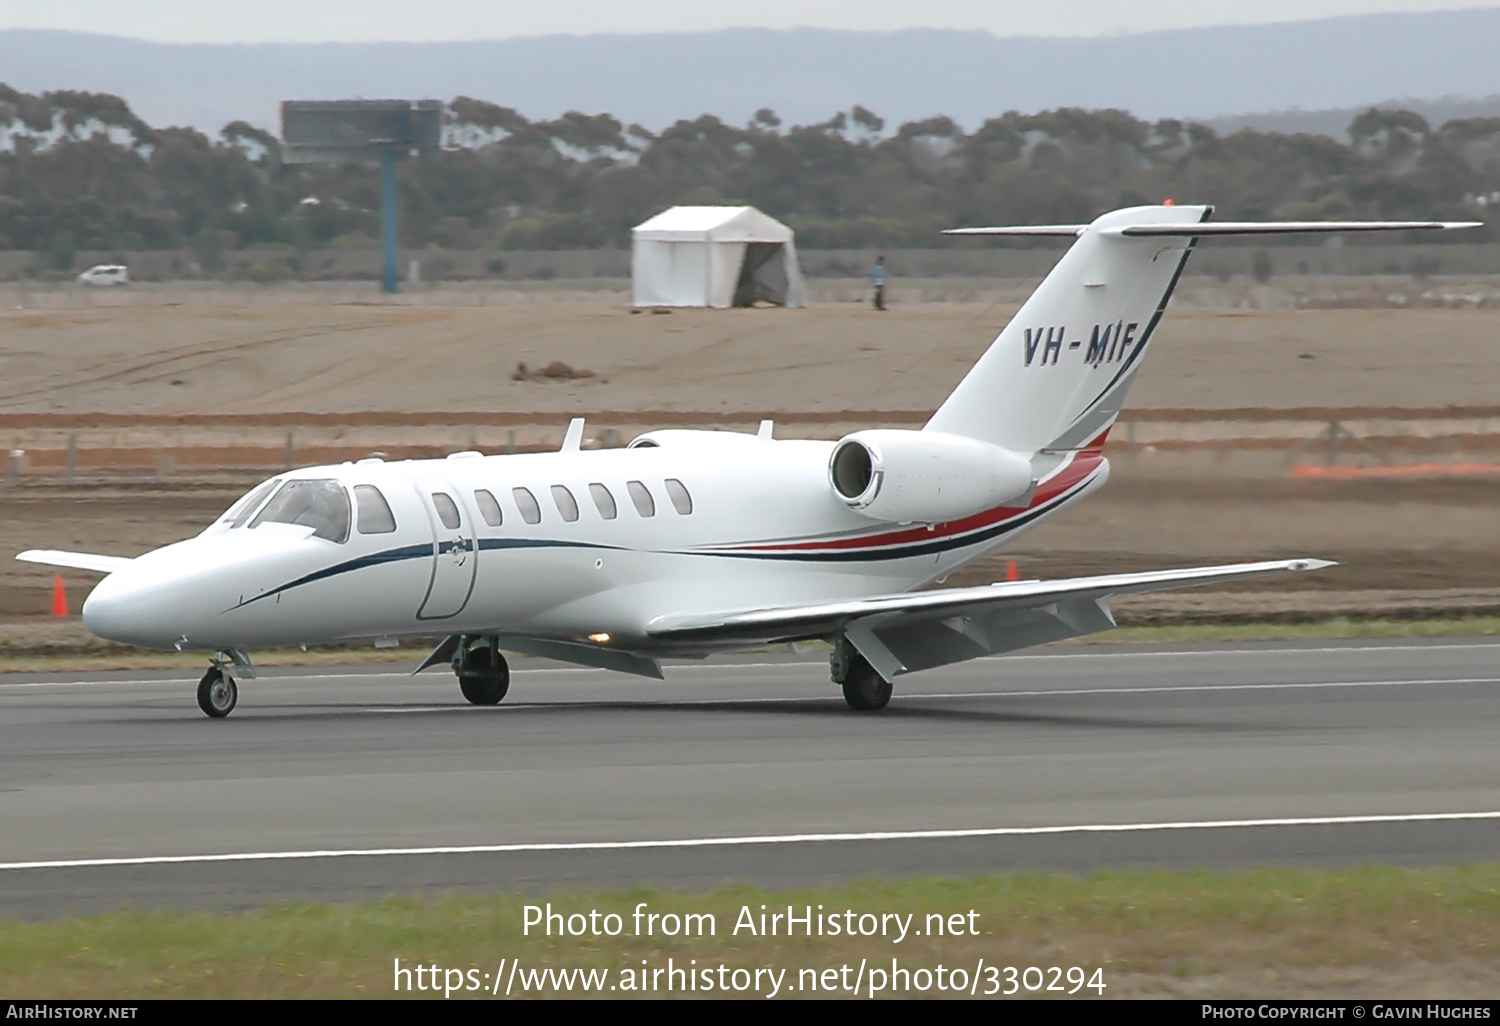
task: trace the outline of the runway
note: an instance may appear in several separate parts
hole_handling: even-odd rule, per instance
[[[850,713],[816,656],[755,655],[669,668],[666,683],[518,660],[506,703],[491,709],[467,707],[448,673],[277,670],[242,684],[239,708],[224,722],[201,716],[191,681],[150,673],[0,676],[0,916],[31,918],[130,906],[240,907],[288,898],[336,899],[429,888],[540,888],[644,883],[696,890],[734,879],[797,886],[871,875],[1275,864],[1440,863],[1500,859],[1500,813],[1500,643],[1461,640],[1375,644],[1069,647],[976,662],[900,679],[892,705],[880,715]]]

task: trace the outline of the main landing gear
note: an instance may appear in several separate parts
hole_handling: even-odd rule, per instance
[[[470,704],[485,706],[497,705],[505,696],[509,686],[509,667],[498,647],[498,637],[490,636],[480,639],[462,638],[453,658],[452,664],[464,697]]]
[[[841,636],[836,643],[830,660],[832,680],[841,686],[846,702],[852,709],[862,712],[874,712],[885,708],[894,692],[892,683],[884,679],[854,647]]]
[[[215,662],[200,681],[197,691],[197,699],[201,710],[211,718],[225,718],[232,712],[237,703],[237,685],[233,677],[222,664]]]

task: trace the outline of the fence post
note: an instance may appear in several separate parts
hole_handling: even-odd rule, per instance
[[[69,434],[66,453],[66,482],[70,485],[74,483],[77,464],[77,434]]]

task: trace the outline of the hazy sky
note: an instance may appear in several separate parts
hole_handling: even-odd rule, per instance
[[[1286,21],[1394,11],[1427,11],[1500,6],[1500,0],[1169,0],[926,0],[758,0],[754,3],[703,0],[179,0],[0,0],[0,28],[51,28],[129,36],[167,42],[265,42],[478,40],[530,35],[661,32],[746,27],[788,28],[797,26],[873,30],[921,27],[987,30],[997,35],[1094,35],[1223,24]]]

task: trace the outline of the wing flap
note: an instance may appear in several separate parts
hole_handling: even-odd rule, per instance
[[[16,560],[54,566],[86,570],[107,574],[121,570],[133,562],[131,558],[88,553],[71,552],[60,550],[27,550],[15,556]]]
[[[656,618],[647,627],[647,635],[659,641],[721,641],[768,642],[833,636],[852,624],[868,621],[884,629],[957,617],[1042,610],[1061,603],[1057,610],[1076,609],[1117,595],[1169,590],[1244,579],[1274,573],[1314,570],[1334,564],[1320,559],[1286,560],[1044,581],[1005,582],[979,587],[918,592],[811,605],[727,612],[713,615],[669,615]]]

